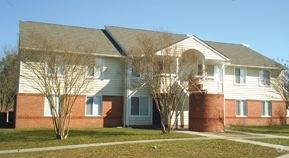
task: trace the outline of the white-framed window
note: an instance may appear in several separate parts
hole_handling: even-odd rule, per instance
[[[131,98],[130,115],[135,116],[149,116],[149,97],[131,97]]]
[[[270,84],[270,72],[267,70],[260,70],[259,73],[259,85],[262,86],[269,86]]]
[[[247,116],[247,105],[246,100],[236,100],[236,116]]]
[[[87,66],[86,69],[86,76],[88,77],[92,77],[100,79],[103,79],[104,77],[104,58],[102,58],[98,57],[97,59],[96,57],[95,63]]]
[[[286,115],[288,118],[289,114],[289,110],[286,106]]]
[[[261,101],[261,115],[264,116],[272,116],[272,108],[271,101]]]
[[[140,78],[142,76],[140,74],[136,72],[134,68],[132,66],[131,71],[131,76],[134,78]]]
[[[87,96],[86,99],[85,114],[87,116],[101,116],[102,110],[102,100],[101,96]]]
[[[46,73],[49,75],[55,75],[55,74],[59,76],[63,76],[65,72],[64,62],[63,61],[63,57],[60,55],[56,55],[54,60],[49,59],[52,60],[48,63],[47,61],[46,66]]]
[[[44,108],[44,116],[52,116],[51,108],[50,107],[50,103],[47,97],[45,95]],[[54,102],[54,107],[55,105],[58,113],[60,109],[59,103],[59,99],[58,96],[54,95],[52,97],[54,98],[52,98]]]
[[[235,84],[246,84],[246,69],[242,68],[235,68]]]
[[[205,77],[205,79],[209,80],[213,80],[222,81],[222,73],[221,73],[222,71],[219,65],[204,65],[204,69],[203,70],[203,66],[202,64],[198,64],[198,74],[197,72],[198,77]]]

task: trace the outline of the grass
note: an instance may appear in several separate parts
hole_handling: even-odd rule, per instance
[[[289,153],[288,151],[278,151],[274,148],[272,148],[226,140],[216,139],[209,140],[201,140],[171,141],[148,143],[128,144],[104,146],[57,150],[52,150],[35,152],[4,154],[0,155],[1,158],[9,157],[275,157]],[[0,129],[0,150],[18,149],[29,148],[67,145],[95,143],[140,140],[160,139],[189,138],[200,137],[195,135],[176,132],[169,134],[162,134],[160,130],[151,129],[107,128],[92,129],[71,129],[69,137],[65,140],[56,140],[54,132],[52,129],[27,129],[23,130],[15,129]],[[289,125],[283,126],[232,126],[227,129],[242,131],[268,134],[272,134],[289,136]],[[265,142],[279,145],[284,145],[289,146],[289,142],[288,139],[249,139],[252,140]],[[235,136],[236,134],[228,132],[230,133],[214,133],[222,135]],[[151,147],[157,146],[156,151]]]
[[[287,152],[283,151],[279,152],[273,148],[265,147],[225,140],[218,140],[203,140],[181,141],[172,141],[151,143],[131,144],[116,145],[95,147],[84,148],[70,149],[51,151],[43,151],[39,152],[27,153],[5,154],[1,155],[2,158],[21,157],[75,157],[141,157],[224,157],[222,158],[231,157],[260,157],[264,158],[269,157],[274,157],[286,154]],[[157,148],[155,151],[152,147],[156,144]]]
[[[232,126],[225,128],[227,129],[241,131],[256,133],[269,134],[276,135],[289,136],[289,125],[271,125],[267,126]]]
[[[262,142],[273,144],[276,144],[276,146],[278,145],[285,146],[289,146],[289,137],[288,139],[274,138],[260,138],[256,139],[247,139],[250,140]]]
[[[55,135],[53,129],[29,129],[25,130],[11,129],[0,129],[0,150],[16,149],[31,148],[40,147],[57,146],[77,144],[97,143],[106,142],[113,142],[135,140],[162,139],[177,138],[186,138],[199,137],[194,135],[176,132],[169,134],[162,134],[161,130],[145,129],[116,128],[95,128],[93,129],[72,129],[69,134],[68,138],[65,140],[56,140]]]

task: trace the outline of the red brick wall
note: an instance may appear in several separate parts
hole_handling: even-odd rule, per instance
[[[205,94],[194,94],[190,95],[190,99],[189,118],[189,129],[194,131],[215,132],[220,132],[224,131],[224,106],[223,108],[224,102],[224,95],[222,94],[207,94],[203,93]]]
[[[243,117],[237,117],[236,114],[236,100],[232,99],[226,99],[225,102],[225,107],[226,111],[225,122],[226,125],[262,125],[281,124],[285,124],[286,122],[286,115],[285,106],[284,102],[280,101],[272,101],[272,116],[270,117],[262,117],[261,114],[261,101],[259,100],[247,100],[247,116]]]
[[[123,97],[119,96],[103,96],[102,101],[103,99],[102,108],[102,116],[85,116],[85,108],[86,96],[78,96],[78,97],[72,109],[72,117],[70,127],[74,128],[83,127],[88,127],[90,128],[95,127],[118,126],[122,125],[123,101]],[[44,116],[44,95],[40,94],[32,94],[18,93],[16,98],[15,121],[15,128],[52,128],[53,126],[51,117]]]

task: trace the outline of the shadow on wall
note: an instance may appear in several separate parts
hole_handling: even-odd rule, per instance
[[[103,96],[103,113],[105,113],[103,121],[104,121],[103,126],[106,127],[111,127],[122,126],[123,122],[122,120],[123,116],[123,97],[121,96]]]
[[[15,128],[15,125],[14,112],[8,112],[8,115],[7,112],[0,112],[0,128]],[[7,118],[8,116],[8,120]]]

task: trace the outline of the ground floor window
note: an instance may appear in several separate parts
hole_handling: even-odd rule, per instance
[[[287,107],[286,110],[286,115],[289,116],[289,109]]]
[[[131,114],[131,115],[142,116],[148,116],[149,114],[149,101],[148,97],[131,97],[131,109],[130,107],[131,111],[130,110]]]
[[[271,116],[271,110],[272,112],[271,107],[272,109],[271,105],[271,101],[261,101],[261,112],[262,116]]]
[[[86,105],[85,109],[86,107],[85,114],[87,116],[100,116],[101,114],[102,109],[101,104],[101,96],[87,96],[86,99]]]
[[[56,111],[57,109],[57,115],[58,113],[60,108],[59,103],[59,97],[55,95],[52,95],[48,97],[52,100],[53,104],[52,105],[50,104],[49,100],[45,95],[44,110],[44,116],[52,116],[52,112],[50,106],[51,105],[51,106],[55,106]]]
[[[247,105],[246,100],[236,100],[236,115],[239,116],[246,116],[247,114]]]

